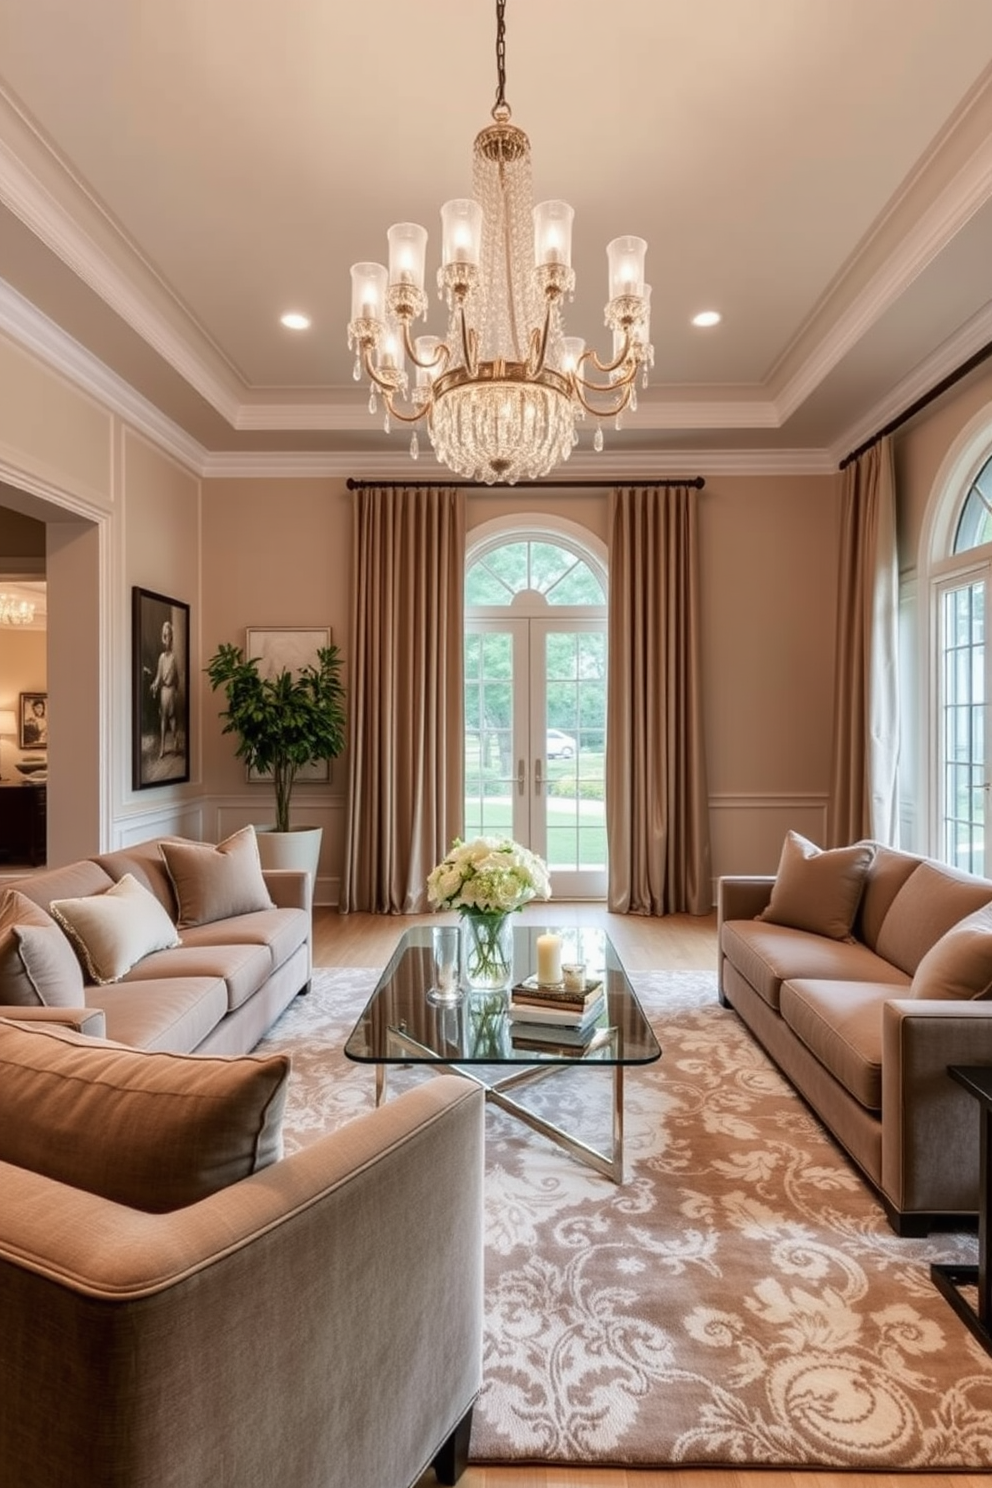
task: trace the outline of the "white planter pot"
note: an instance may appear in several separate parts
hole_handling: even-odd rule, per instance
[[[310,876],[310,898],[312,903],[314,885],[317,875],[323,828],[295,828],[287,832],[280,832],[271,827],[255,827],[260,858],[263,869],[306,869]]]

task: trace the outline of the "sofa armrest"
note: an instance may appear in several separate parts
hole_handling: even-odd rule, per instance
[[[0,1005],[0,1018],[21,1023],[39,1023],[66,1027],[95,1038],[106,1038],[105,1014],[101,1008],[73,1008],[58,1006],[10,1006]]]
[[[753,919],[769,904],[775,879],[775,875],[732,875],[718,878],[717,915],[718,932],[724,920],[741,919]]]
[[[263,877],[272,900],[277,908],[298,908],[309,910],[311,906],[311,897],[309,875],[306,870],[290,869],[263,869]]]
[[[243,1181],[180,1211],[160,1215],[135,1211],[11,1166],[0,1165],[0,1376],[5,1382],[5,1409],[0,1414],[0,1458],[12,1480],[29,1487],[67,1488],[77,1482],[137,1482],[166,1462],[175,1482],[285,1483],[307,1488],[332,1482],[362,1488],[414,1483],[467,1413],[480,1387],[482,1365],[484,1101],[482,1090],[457,1076],[439,1075]],[[33,1339],[31,1369],[23,1368],[24,1339]]]
[[[976,1101],[946,1073],[949,1065],[992,1064],[992,1002],[913,999],[888,999],[883,1005],[882,1050],[882,1191],[897,1210],[975,1213],[978,1206],[979,1150],[979,1115]]]

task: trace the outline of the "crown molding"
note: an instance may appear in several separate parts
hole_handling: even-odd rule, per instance
[[[992,302],[989,303],[877,403],[844,434],[830,449],[837,463],[872,437],[964,364],[977,352],[992,342]]]
[[[917,219],[888,256],[884,265],[838,317],[774,400],[781,423],[788,419],[815,391],[833,369],[975,215],[992,197],[992,140],[990,136]]]
[[[0,330],[22,349],[33,355],[51,371],[62,377],[160,446],[194,473],[198,473],[206,453],[203,447],[91,353],[84,348],[15,290],[0,279]]]

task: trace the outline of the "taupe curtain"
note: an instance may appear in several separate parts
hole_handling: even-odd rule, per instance
[[[409,914],[427,909],[426,878],[460,832],[463,810],[463,673],[462,646],[465,530],[464,497],[456,488],[375,488],[356,490],[353,536],[349,718],[349,815],[340,905],[342,910]]]
[[[659,915],[675,912],[710,913],[712,902],[707,786],[701,706],[697,491],[680,486],[668,488],[617,488],[611,494],[608,711],[606,782],[609,863],[608,908],[617,912]]]
[[[898,779],[899,741],[897,652],[898,586],[894,475],[891,440],[886,437],[849,465],[843,471],[842,514],[839,566],[832,773],[827,832],[830,845],[846,845],[867,836],[889,845],[898,845]]]

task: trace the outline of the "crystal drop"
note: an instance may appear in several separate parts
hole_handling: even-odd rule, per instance
[[[648,386],[648,369],[646,361],[642,371],[642,389],[646,389]]]
[[[419,443],[416,431],[412,431],[410,443],[410,455],[413,460],[417,460],[419,456]]]
[[[593,448],[598,453],[602,451],[604,442],[603,437],[602,426],[598,425],[596,430],[593,442]]]
[[[371,415],[375,414],[377,410],[377,405],[375,389],[371,388],[368,406],[368,410]]]
[[[578,445],[579,441],[579,436],[577,428],[573,427],[572,436],[572,446],[574,447]]]
[[[391,431],[390,416],[387,408],[384,416],[383,425],[384,432],[388,435]]]
[[[615,428],[618,433],[622,430],[622,416],[618,413],[615,419]]]
[[[353,367],[353,378],[356,382],[361,380],[361,367],[360,358],[356,355]]]
[[[637,397],[636,386],[632,386],[629,405],[632,412],[637,412]]]

